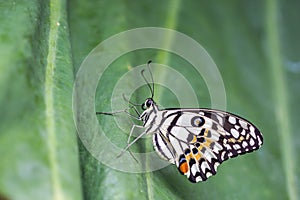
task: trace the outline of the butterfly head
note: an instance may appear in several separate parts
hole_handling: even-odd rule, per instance
[[[149,109],[149,108],[153,107],[153,106],[155,103],[153,99],[151,98],[147,98],[145,102],[145,103],[142,104],[142,109],[145,110]]]
[[[143,121],[145,127],[147,127],[151,122],[154,118],[153,118],[155,114],[156,112],[157,114],[158,108],[156,104],[152,98],[147,98],[145,102],[145,103],[142,104],[142,109],[144,110],[142,114],[141,114],[139,118],[140,118],[141,121]]]

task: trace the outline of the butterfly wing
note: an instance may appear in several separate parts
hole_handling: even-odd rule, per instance
[[[216,174],[218,166],[224,161],[232,157],[251,152],[258,149],[263,144],[263,138],[261,132],[250,122],[240,117],[230,113],[216,110],[206,109],[183,109],[181,110],[167,110],[163,111],[163,119],[158,131],[153,136],[153,141],[155,149],[159,155],[177,165],[179,172],[187,176],[191,182],[205,181],[209,177]]]

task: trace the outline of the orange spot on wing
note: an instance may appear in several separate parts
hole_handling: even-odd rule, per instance
[[[203,147],[205,146],[201,145],[200,145],[198,149],[199,152],[202,151]]]
[[[179,170],[184,174],[186,174],[187,173],[189,169],[188,170],[188,166],[187,162],[184,162],[180,165]]]
[[[207,139],[206,137],[206,140],[204,144],[203,145],[207,147],[209,147],[212,142],[212,140],[211,139]]]
[[[195,143],[197,141],[197,137],[195,136],[194,136],[191,142],[191,143]]]
[[[234,143],[237,141],[233,138],[231,138],[227,140],[230,141],[228,142]]]
[[[193,157],[191,153],[185,156],[187,161],[189,161],[192,157],[193,159]]]
[[[238,142],[241,142],[245,140],[246,139],[242,136],[240,136],[240,139],[239,137]]]
[[[237,140],[233,138],[228,139],[228,141],[232,143],[241,142],[245,139],[242,135],[238,140]]]
[[[204,136],[207,137],[209,130],[207,129],[205,129]]]
[[[199,161],[201,157],[201,156],[198,152],[195,156],[194,154],[195,159]]]

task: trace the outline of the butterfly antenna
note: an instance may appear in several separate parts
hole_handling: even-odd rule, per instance
[[[148,69],[151,77],[152,85],[152,97],[150,98],[153,98],[154,94],[154,82],[153,75],[151,70],[150,65],[152,62],[150,59],[147,64]]]
[[[124,93],[123,92],[122,96],[125,101],[134,106],[140,106],[143,104],[137,104],[132,102],[128,99],[126,97]]]
[[[144,70],[145,72],[144,68],[141,72],[141,74],[143,78],[147,84],[148,88],[149,87],[151,94],[151,98],[153,98],[154,94],[154,88],[152,88],[150,84],[146,78],[144,74]],[[153,83],[153,87],[154,85],[152,74],[150,70],[151,78]],[[150,60],[147,65],[149,68],[149,64],[152,62]]]
[[[143,104],[137,104],[132,102],[127,99],[124,93],[122,95],[124,100],[130,104],[133,105],[129,108],[133,108],[137,115],[140,116],[140,114],[136,108],[136,106],[140,106]]]

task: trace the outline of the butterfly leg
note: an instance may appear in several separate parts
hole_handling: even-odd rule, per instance
[[[144,127],[139,125],[134,124],[131,129],[127,142],[127,146],[130,142],[130,140],[132,136],[134,131],[136,128],[143,129],[144,129]]]
[[[127,146],[129,145],[131,136],[132,136],[132,132],[134,131],[134,128],[138,127],[139,128],[143,128],[143,126],[135,125],[133,125],[130,132],[127,142]],[[135,160],[137,163],[138,161],[130,150],[129,147],[128,148],[128,150],[131,155]]]
[[[113,116],[118,114],[121,113],[125,113],[133,118],[137,120],[140,120],[139,116],[140,116],[137,110],[134,106],[132,106],[128,108],[123,110],[120,110],[112,112],[96,112],[97,115],[101,115],[101,114],[105,115],[109,115]],[[127,110],[131,109],[132,107],[138,115],[138,117],[134,115],[133,115]]]
[[[140,128],[144,126],[133,125],[133,129],[132,127],[129,138],[127,142],[128,142],[127,146],[125,147],[117,157],[119,157],[123,155],[125,151],[127,151],[134,143],[148,133],[145,131],[143,132],[131,142],[130,143],[130,138],[134,129],[134,127],[140,127]]]

